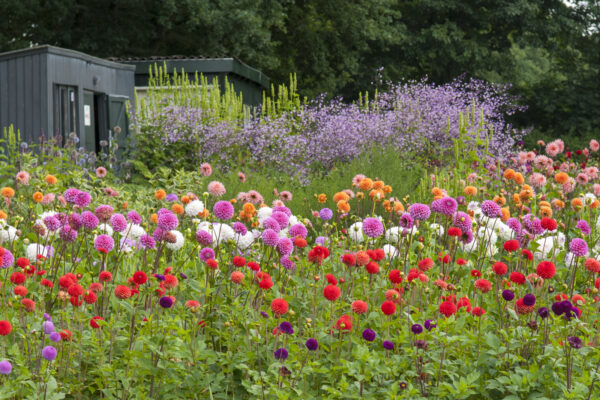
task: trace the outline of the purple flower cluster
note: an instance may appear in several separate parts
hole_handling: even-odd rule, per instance
[[[489,84],[477,80],[465,81],[457,80],[440,86],[423,80],[388,86],[388,90],[377,95],[368,106],[358,103],[348,104],[339,99],[328,101],[324,95],[298,110],[286,111],[277,116],[259,115],[232,121],[223,121],[211,115],[210,111],[191,106],[174,105],[159,107],[153,112],[139,117],[136,122],[142,135],[160,140],[167,150],[171,144],[190,145],[190,153],[197,154],[198,164],[206,159],[218,159],[219,166],[232,166],[241,148],[246,151],[252,161],[266,165],[276,165],[287,173],[305,176],[316,166],[327,169],[337,163],[351,161],[359,156],[374,143],[403,150],[426,152],[432,142],[441,149],[451,148],[454,139],[459,138],[459,114],[474,103],[482,111],[476,113],[476,123],[495,127],[490,149],[494,155],[505,155],[520,137],[504,118],[524,109],[508,93],[509,86]],[[478,121],[483,114],[484,121]]]
[[[382,223],[379,219],[375,218],[366,218],[363,222],[362,228],[364,233],[369,237],[374,238],[381,236],[384,232],[384,227]]]

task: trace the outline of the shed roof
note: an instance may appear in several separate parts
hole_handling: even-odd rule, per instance
[[[120,63],[92,56],[84,53],[69,49],[66,49],[50,45],[41,45],[23,49],[0,53],[0,61],[22,57],[37,54],[41,54],[45,53],[58,55],[66,57],[75,58],[88,62],[106,67],[118,69],[135,70],[135,66],[129,65],[131,64]]]
[[[232,57],[214,58],[209,58],[198,56],[187,56],[175,55],[172,56],[136,57],[114,58],[109,58],[108,60],[135,65],[136,69],[136,74],[148,74],[149,68],[156,63],[161,64],[166,63],[167,72],[172,73],[176,68],[180,73],[182,69],[187,72],[198,72],[207,74],[224,73],[231,73],[247,79],[265,88],[270,87],[270,79],[260,71],[251,67],[237,59]]]

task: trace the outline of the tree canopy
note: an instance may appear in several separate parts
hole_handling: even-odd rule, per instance
[[[0,15],[4,16],[3,28],[0,32],[0,50],[12,50],[35,44],[50,44],[78,50],[101,57],[179,55],[234,56],[263,71],[276,82],[286,82],[290,72],[297,72],[301,94],[311,97],[324,92],[351,100],[361,91],[371,89],[381,66],[384,79],[394,80],[427,78],[435,83],[445,83],[459,76],[479,78],[494,82],[513,84],[513,92],[520,95],[529,108],[516,122],[555,134],[582,135],[600,131],[600,2],[596,0],[371,0],[5,0],[0,3]]]

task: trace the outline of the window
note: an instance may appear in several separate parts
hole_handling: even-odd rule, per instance
[[[77,88],[73,86],[57,85],[55,86],[54,105],[54,121],[55,133],[62,135],[63,145],[71,132],[78,134],[77,113]]]

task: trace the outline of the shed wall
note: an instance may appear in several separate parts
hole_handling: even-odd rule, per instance
[[[90,62],[85,60],[53,54],[48,54],[47,102],[53,107],[56,85],[62,85],[77,86],[78,135],[82,143],[86,143],[83,114],[83,91],[87,90],[96,93],[104,93],[110,95],[127,96],[132,102],[134,97],[134,70],[112,68]],[[54,129],[54,113],[50,111],[48,125]],[[128,127],[122,126],[123,132],[126,132]]]
[[[47,54],[31,54],[16,58],[0,60],[0,129],[12,125],[21,132],[22,139],[28,141],[39,138],[42,132],[48,133],[48,107],[45,82],[47,78],[46,70]]]

